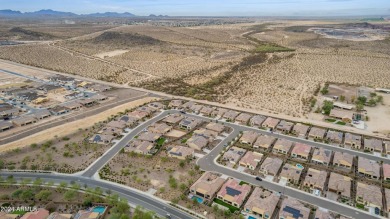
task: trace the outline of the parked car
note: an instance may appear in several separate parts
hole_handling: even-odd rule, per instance
[[[259,181],[262,181],[262,179],[258,176],[257,175],[255,179]]]

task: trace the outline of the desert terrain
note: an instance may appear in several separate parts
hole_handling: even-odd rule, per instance
[[[372,24],[359,21],[296,21],[282,20],[270,23],[261,21],[247,23],[186,27],[157,26],[150,23],[135,25],[90,26],[83,31],[76,27],[67,29],[70,33],[60,35],[64,27],[52,30],[43,26],[33,30],[44,35],[56,36],[49,38],[41,37],[39,42],[20,44],[12,46],[0,46],[0,58],[35,66],[96,79],[149,89],[177,95],[219,102],[232,106],[236,106],[297,117],[307,118],[312,109],[309,101],[316,97],[319,89],[326,83],[335,83],[359,86],[389,88],[390,50],[389,23],[381,22]],[[1,31],[11,35],[15,30],[2,27]],[[331,37],[332,32],[346,37]]]

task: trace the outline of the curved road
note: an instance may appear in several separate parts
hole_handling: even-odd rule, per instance
[[[255,128],[232,123],[224,122],[224,125],[232,127],[233,131],[224,139],[208,154],[196,162],[203,170],[215,172],[219,173],[251,183],[252,185],[261,186],[270,190],[281,192],[285,195],[293,197],[308,203],[310,203],[350,217],[359,219],[376,218],[368,213],[355,208],[301,191],[290,187],[286,187],[276,183],[263,180],[262,182],[255,180],[254,176],[244,173],[219,165],[215,161],[223,149],[224,145],[234,139],[241,131],[252,130],[279,138],[284,138],[292,141],[304,143],[316,147],[323,147],[331,150],[347,152],[356,156],[361,156],[370,159],[390,163],[389,159],[347,149],[285,135],[273,133]],[[126,195],[130,203],[139,204],[162,215],[167,211],[176,218],[191,218],[191,216],[158,200],[133,189],[116,185],[112,183],[91,178],[124,147],[133,137],[153,123],[172,113],[181,113],[177,110],[169,110],[162,112],[155,117],[141,124],[127,134],[98,159],[82,172],[73,175],[57,174],[18,173],[2,172],[0,175],[6,176],[11,175],[18,177],[37,177],[67,181],[79,181],[86,184],[100,187],[103,189],[108,189]],[[193,117],[209,121],[215,120],[198,115],[186,114],[186,116]]]

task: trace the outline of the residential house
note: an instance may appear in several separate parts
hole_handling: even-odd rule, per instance
[[[65,114],[69,112],[69,109],[68,109],[63,106],[59,105],[57,106],[56,106],[50,109],[51,113],[54,115],[61,115]]]
[[[285,139],[279,138],[275,143],[272,151],[275,153],[288,154],[292,146],[293,142]]]
[[[309,157],[311,150],[311,146],[302,143],[298,143],[298,141],[293,148],[291,152],[291,157],[296,158],[307,160],[309,159]]]
[[[218,135],[218,133],[214,131],[209,130],[204,128],[199,128],[201,129],[198,129],[193,132],[193,136],[201,136],[205,138],[210,142],[212,142]]]
[[[140,120],[148,116],[148,113],[144,111],[135,110],[133,111],[128,113],[127,115],[130,117],[137,118],[135,119]]]
[[[95,104],[97,101],[93,99],[89,98],[83,98],[85,99],[80,99],[76,101],[85,107],[89,107]]]
[[[111,134],[96,134],[92,136],[89,140],[90,143],[104,144],[108,144],[112,142],[111,141],[116,137]]]
[[[264,219],[270,219],[272,216],[277,206],[279,199],[279,198],[276,194],[272,192],[259,187],[255,187],[255,188],[245,205],[244,207],[244,211],[248,213],[253,214],[257,216],[257,218]]]
[[[54,213],[51,213],[47,219],[72,219],[73,217],[73,215],[71,214],[63,214],[56,212],[52,212]]]
[[[224,115],[227,111],[228,113],[228,110],[224,108],[218,108],[214,110],[211,115],[212,117],[216,117],[223,118]]]
[[[350,154],[342,152],[335,151],[333,161],[333,165],[339,167],[345,168],[349,170],[351,170],[353,163],[353,158],[354,156]]]
[[[384,141],[383,144],[384,142],[384,147],[385,151],[383,151],[387,154],[390,154],[390,141]]]
[[[353,111],[349,111],[335,108],[333,109],[332,109],[329,115],[330,117],[341,120],[346,123],[351,123],[354,119],[354,113]]]
[[[212,112],[214,111],[214,108],[208,106],[204,106],[200,111],[201,114],[205,116],[212,116]]]
[[[252,115],[246,113],[242,113],[240,114],[235,118],[235,122],[237,122],[244,125],[247,125],[249,121],[252,116]]]
[[[60,105],[62,106],[68,110],[70,111],[71,110],[78,110],[82,108],[84,106],[77,101],[69,101],[71,102],[67,102]]]
[[[181,107],[183,103],[183,101],[181,100],[173,100],[169,103],[168,107],[170,108],[174,108],[176,109],[181,108]]]
[[[223,118],[227,120],[228,121],[234,121],[235,119],[239,114],[239,112],[231,110],[227,111],[225,114],[224,112]]]
[[[328,191],[337,194],[341,199],[350,200],[351,198],[351,184],[352,180],[351,178],[337,173],[331,172],[330,173],[328,184]]]
[[[279,219],[309,219],[310,212],[310,208],[306,207],[300,202],[298,200],[291,197],[288,197],[283,200],[279,213]]]
[[[154,108],[146,106],[142,106],[138,108],[137,107],[136,111],[144,112],[147,113],[147,116],[151,116],[156,110]]]
[[[332,151],[321,147],[319,148],[315,148],[312,157],[311,162],[318,164],[324,165],[328,166],[330,163],[331,158],[332,154]]]
[[[314,219],[335,219],[335,218],[329,210],[322,208],[318,208],[315,213]],[[343,218],[338,218],[341,219]]]
[[[46,219],[49,215],[49,211],[45,209],[41,208],[36,211],[33,211],[25,213],[20,219]]]
[[[265,128],[270,129],[271,131],[275,129],[280,121],[279,119],[271,118],[273,117],[268,117],[268,119],[267,117],[263,123],[262,122],[262,127]]]
[[[363,157],[359,157],[358,162],[358,173],[367,177],[374,179],[379,179],[380,177],[380,166],[377,162]]]
[[[108,99],[108,97],[102,94],[96,94],[92,96],[91,95],[90,99],[96,101],[103,101]]]
[[[385,198],[387,206],[386,207],[385,211],[390,212],[390,189],[385,188],[384,191],[385,189]]]
[[[308,138],[312,140],[323,140],[326,132],[326,130],[322,128],[316,127],[312,127],[310,130],[309,135],[308,133]]]
[[[205,128],[212,131],[217,132],[218,134],[222,133],[225,129],[225,126],[221,124],[213,122],[211,122],[207,124]]]
[[[114,127],[105,127],[101,129],[98,133],[100,134],[109,135],[118,136],[122,133],[122,129]]]
[[[329,143],[336,145],[341,145],[343,140],[343,132],[341,132],[333,130],[329,130],[326,135],[326,139],[330,142]]]
[[[267,157],[263,162],[260,167],[260,171],[259,172],[265,175],[267,175],[276,176],[278,173],[283,163],[284,162],[280,159],[278,158]]]
[[[0,121],[0,132],[8,130],[12,128],[13,126],[11,122],[5,121]]]
[[[247,168],[253,170],[255,169],[261,160],[263,156],[263,154],[256,152],[248,151],[241,159],[239,162],[239,165]]]
[[[106,127],[110,127],[114,128],[123,129],[126,127],[126,122],[120,120],[118,121],[114,120],[109,122],[106,124]]]
[[[157,133],[163,135],[171,131],[173,127],[168,125],[165,123],[155,123],[150,126],[149,125],[148,131],[150,132]]]
[[[147,155],[151,154],[153,147],[154,149],[154,145],[152,142],[148,141],[138,140],[139,139],[129,142],[124,149],[125,152],[133,152],[145,155]]]
[[[162,120],[162,121],[172,125],[178,124],[183,118],[184,120],[184,116],[183,115],[179,113],[177,113],[169,115]]]
[[[247,150],[234,146],[230,148],[229,149],[229,150],[224,153],[222,157],[223,160],[228,161],[233,165],[235,165],[245,153],[246,151]]]
[[[208,140],[205,138],[201,136],[193,136],[187,140],[186,144],[190,147],[196,150],[202,150],[202,148],[206,147],[208,143]]]
[[[373,185],[366,184],[359,182],[357,182],[356,195],[356,202],[362,204],[363,204],[368,207],[372,207],[382,209],[382,195],[381,188],[377,186]]]
[[[218,191],[222,186],[224,184],[225,180],[215,173],[209,172],[205,172],[190,188],[190,193],[191,193],[204,199],[209,201],[213,200],[214,197]]]
[[[388,182],[390,182],[390,164],[385,163],[384,162],[382,166],[383,170],[383,179]]]
[[[254,148],[260,148],[264,150],[268,150],[276,140],[276,138],[272,136],[268,135],[261,135],[257,138],[256,142],[253,145]]]
[[[266,117],[261,115],[256,115],[252,117],[249,122],[250,125],[256,127],[261,127],[262,123],[265,121]]]
[[[35,123],[37,122],[37,119],[34,117],[30,115],[25,115],[20,117],[19,117],[12,120],[12,123],[17,126],[23,126]]]
[[[366,138],[364,140],[364,150],[381,153],[383,150],[383,144],[382,140],[378,139],[373,139],[375,138],[370,139]]]
[[[148,106],[152,108],[156,111],[159,110],[167,108],[165,106],[165,105],[159,102],[151,102],[153,103],[149,103]]]
[[[284,134],[290,133],[293,127],[294,123],[283,120],[281,120],[278,125],[277,124],[276,130],[282,133],[286,133]]]
[[[162,135],[158,133],[148,132],[142,132],[138,137],[137,139],[143,141],[147,141],[152,143],[156,143],[158,139],[160,139]]]
[[[136,118],[128,116],[129,115],[122,115],[124,116],[120,117],[118,121],[121,121],[127,124],[125,125],[128,127],[132,126],[136,124],[138,120]]]
[[[259,135],[257,132],[251,131],[244,131],[240,139],[240,142],[243,144],[253,145],[253,144],[256,140]]]
[[[347,146],[348,146],[354,149],[360,149],[362,144],[362,137],[360,135],[356,135],[351,133],[347,133],[345,134],[344,145]]]
[[[252,187],[246,184],[240,185],[239,184],[236,180],[232,179],[228,179],[222,186],[220,190],[217,194],[217,198],[225,202],[238,208],[242,205],[246,198],[249,194]]]
[[[300,178],[302,171],[303,170],[299,168],[294,165],[287,163],[282,167],[282,169],[278,179],[283,180],[292,184],[299,185]]]
[[[51,115],[50,111],[46,109],[42,109],[38,110],[30,114],[30,115],[34,117],[38,120],[43,120],[41,119],[49,118]]]
[[[324,187],[327,177],[327,171],[312,169],[314,168],[309,168],[304,181],[302,185],[309,188],[311,192],[315,190],[319,190],[322,192],[324,191]]]
[[[192,111],[194,113],[199,114],[201,110],[203,107],[203,105],[195,104],[193,105],[189,108],[191,112]]]
[[[183,109],[190,109],[193,105],[197,104],[195,102],[191,101],[184,103],[182,106]]]
[[[191,130],[195,128],[197,126],[202,122],[202,120],[195,118],[191,118],[190,117],[183,119],[179,124],[180,128],[186,129],[187,130]]]
[[[188,147],[180,146],[175,146],[167,149],[167,153],[169,157],[173,157],[182,160],[186,160],[184,159],[192,158],[194,155],[194,149]]]

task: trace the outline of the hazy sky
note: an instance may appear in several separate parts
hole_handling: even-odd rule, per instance
[[[119,12],[129,12],[138,15],[160,14],[173,16],[177,15],[184,16],[266,16],[274,15],[276,16],[313,15],[323,16],[344,15],[390,15],[390,0],[0,0],[0,9],[6,9],[19,10],[24,12],[29,11],[34,11],[42,9],[49,9],[72,12],[80,14],[88,13],[112,11]]]

